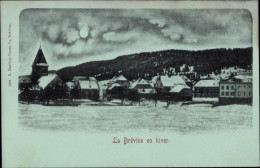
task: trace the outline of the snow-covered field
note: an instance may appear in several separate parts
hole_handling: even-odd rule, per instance
[[[232,130],[246,129],[252,127],[252,106],[248,105],[230,105],[213,107],[209,104],[194,104],[181,106],[181,103],[172,104],[167,108],[165,108],[166,104],[165,102],[158,102],[156,108],[153,101],[145,101],[133,106],[110,106],[88,105],[84,104],[77,106],[47,106],[36,104],[32,104],[28,105],[24,104],[19,104],[19,124],[25,129],[61,130],[80,130],[90,132],[117,132],[135,130],[140,131],[144,130],[147,131],[174,132],[185,133],[211,131]]]

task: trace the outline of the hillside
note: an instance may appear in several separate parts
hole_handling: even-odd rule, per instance
[[[221,68],[226,67],[237,66],[245,69],[252,64],[252,47],[249,48],[223,49],[213,49],[196,51],[178,50],[166,50],[162,51],[150,52],[139,53],[128,55],[123,55],[111,60],[97,61],[88,62],[72,67],[66,67],[61,69],[57,71],[58,75],[64,78],[70,80],[74,75],[89,76],[96,76],[97,80],[102,80],[111,78],[119,72],[119,71],[125,76],[129,79],[137,78],[139,73],[139,77],[150,76],[155,76],[158,72],[162,73],[165,68],[167,69],[174,66],[176,72],[180,72],[180,67],[184,64],[191,66],[194,66],[194,71],[202,75],[208,74],[212,72],[220,71]]]

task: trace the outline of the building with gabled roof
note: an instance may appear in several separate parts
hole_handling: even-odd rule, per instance
[[[84,99],[99,100],[99,93],[100,87],[96,79],[93,77],[76,76],[73,78],[74,84],[74,89],[75,89],[77,93],[76,98]]]
[[[129,88],[130,84],[130,83],[122,74],[118,76],[115,76],[110,80],[109,81],[107,84],[106,91],[106,96],[109,98],[107,99],[114,98],[122,98],[122,95],[123,97],[126,91]]]
[[[177,85],[186,85],[185,81],[184,80],[181,76],[177,75],[173,76],[162,76],[158,77],[156,83],[155,82],[155,87],[160,88],[168,88],[170,89]]]
[[[109,80],[108,84],[108,88],[109,88],[115,83],[119,84],[121,86],[119,87],[124,87],[128,88],[130,86],[130,82],[122,75],[118,75],[120,76],[115,76],[110,80]]]
[[[166,76],[159,76],[156,81],[155,85],[154,85],[158,94],[157,95],[159,99],[165,99],[178,101],[183,100],[191,100],[192,96],[192,91],[189,86],[187,86],[185,81],[182,76],[176,75],[168,75]]]
[[[152,85],[142,78],[140,78],[138,79],[132,83],[130,87],[128,88],[131,90],[136,90],[137,92],[140,96],[140,97],[153,98],[154,94],[156,93],[156,91]]]
[[[193,100],[195,101],[199,100],[198,101],[204,100],[202,101],[216,102],[218,101],[219,93],[219,80],[209,79],[207,80],[201,80],[197,82],[194,86],[194,93]]]

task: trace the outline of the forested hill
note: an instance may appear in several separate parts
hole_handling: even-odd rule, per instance
[[[196,51],[180,50],[167,50],[152,52],[146,52],[120,56],[116,58],[111,60],[97,61],[88,62],[72,67],[66,67],[61,69],[57,71],[58,75],[67,79],[69,79],[76,75],[85,76],[95,76],[99,80],[110,79],[120,71],[121,73],[129,79],[133,79],[139,77],[137,76],[143,77],[148,74],[148,76],[155,76],[158,72],[162,73],[164,68],[174,67],[178,73],[180,67],[184,64],[190,66],[194,66],[194,71],[199,74],[204,75],[212,72],[217,70],[218,71],[223,67],[227,67],[238,66],[242,68],[246,68],[252,64],[252,47],[248,48],[224,49],[212,49]]]

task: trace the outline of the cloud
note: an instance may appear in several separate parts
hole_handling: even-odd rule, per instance
[[[188,43],[189,44],[194,43],[198,43],[198,40],[194,38],[185,38],[181,41],[183,41],[183,43]]]
[[[165,19],[151,19],[148,21],[152,24],[154,24],[158,25],[159,28],[161,28],[165,26],[166,24],[166,23]]]
[[[80,38],[79,33],[79,31],[74,28],[69,28],[69,29],[65,31],[62,33],[62,37],[66,42],[70,44],[74,42]]]
[[[108,32],[103,34],[103,36],[104,40],[108,41],[117,42],[125,42],[131,40],[131,41],[135,39],[137,34],[138,34],[138,30],[133,30],[131,31],[126,31],[117,33],[115,32]]]
[[[71,56],[72,55],[77,55],[86,53],[84,51],[87,49],[86,44],[84,41],[80,40],[77,41],[69,48]]]
[[[165,37],[169,37],[171,40],[176,41],[181,40],[181,39],[183,35],[182,32],[183,34],[183,29],[177,26],[172,25],[172,26],[165,28],[161,29],[161,31]]]
[[[49,26],[47,32],[47,34],[50,40],[52,41],[56,41],[57,37],[58,38],[60,30],[60,27],[58,25],[54,24],[53,24]]]
[[[251,15],[248,11],[241,9],[228,9],[222,10],[214,9],[170,9],[172,10],[164,9],[27,9],[22,12],[20,16],[20,33],[20,48],[19,59],[21,64],[26,66],[24,62],[32,62],[39,47],[39,41],[41,40],[43,45],[48,44],[49,56],[53,58],[52,61],[60,61],[52,65],[60,64],[61,60],[68,63],[79,62],[86,58],[93,59],[101,59],[108,55],[112,58],[127,53],[133,53],[137,52],[170,49],[196,49],[196,47],[201,49],[223,47],[231,48],[245,46],[250,46],[252,43],[252,20]]]

